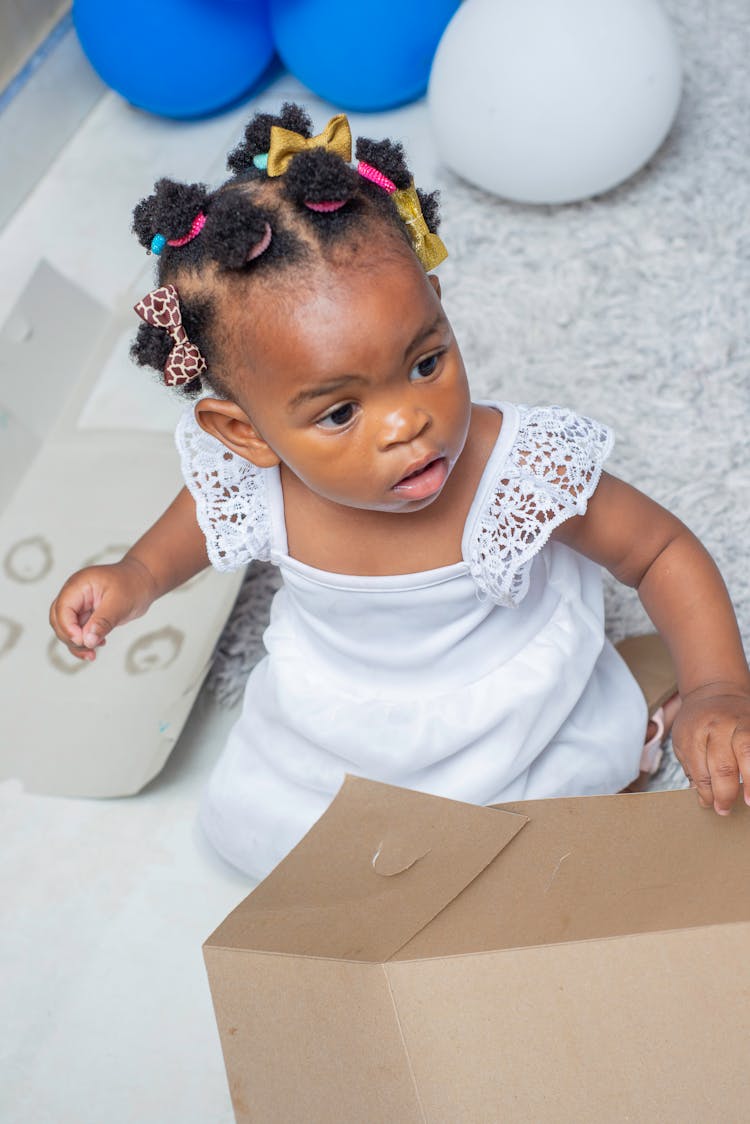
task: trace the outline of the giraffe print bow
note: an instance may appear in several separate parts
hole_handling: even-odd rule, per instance
[[[164,380],[167,386],[184,386],[199,376],[208,367],[198,347],[190,342],[183,325],[177,289],[172,285],[165,285],[150,292],[134,306],[136,312],[142,320],[151,325],[166,329],[174,343],[164,365]]]

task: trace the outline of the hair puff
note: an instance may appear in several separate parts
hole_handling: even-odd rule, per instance
[[[439,191],[426,192],[417,188],[416,190],[425,223],[428,229],[432,233],[437,233],[440,225],[439,200]]]
[[[229,153],[227,160],[227,167],[238,176],[256,170],[253,161],[254,156],[269,152],[272,127],[277,126],[299,134],[306,138],[312,137],[312,121],[305,109],[295,103],[284,102],[279,115],[259,113],[254,116],[246,127],[243,141]]]
[[[339,156],[322,148],[315,148],[299,154],[292,159],[283,178],[284,188],[288,196],[298,204],[330,202],[349,202],[357,193],[359,186],[359,176]]]
[[[167,239],[178,239],[187,234],[198,213],[203,210],[211,193],[204,184],[183,184],[163,177],[154,186],[154,192],[139,202],[134,209],[132,228],[142,246],[149,250],[155,234],[161,234]]]
[[[169,334],[165,329],[146,323],[141,323],[138,328],[136,337],[130,348],[130,355],[139,366],[150,366],[163,373],[166,361],[173,346],[173,342]]]
[[[258,244],[267,232],[267,226],[272,225],[270,213],[254,204],[242,190],[225,190],[217,194],[212,200],[205,227],[201,235],[204,253],[224,268],[235,270],[240,269],[247,263],[250,250]]]
[[[371,165],[394,183],[398,189],[404,189],[410,186],[412,177],[406,162],[403,148],[401,144],[387,139],[376,141],[366,138],[357,138],[355,149],[356,159]]]

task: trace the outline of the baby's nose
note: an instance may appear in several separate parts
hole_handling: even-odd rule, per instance
[[[420,408],[407,408],[401,407],[390,411],[383,417],[381,429],[381,441],[384,447],[398,443],[405,443],[413,441],[429,427],[430,421],[429,413]]]

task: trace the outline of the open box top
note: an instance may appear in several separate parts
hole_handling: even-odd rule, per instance
[[[349,777],[328,810],[298,846],[209,937],[204,952],[237,1122],[398,1124],[503,1124],[656,1120],[675,1123],[747,1116],[747,1046],[750,1027],[748,948],[750,940],[750,809],[741,803],[726,819],[699,808],[692,791],[531,801],[496,807],[476,807]]]
[[[207,946],[371,962],[415,960],[750,920],[750,809],[740,802],[726,819],[698,808],[693,791],[532,801],[482,808],[348,776],[334,802],[303,840],[209,938]]]

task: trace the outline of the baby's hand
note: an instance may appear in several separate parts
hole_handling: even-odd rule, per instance
[[[157,596],[153,578],[145,566],[136,559],[127,557],[114,564],[88,567],[73,574],[65,584],[51,606],[49,616],[51,627],[73,655],[82,660],[95,660],[96,648],[104,645],[106,635],[115,627],[143,615]]]
[[[734,685],[715,684],[696,689],[684,697],[673,727],[673,745],[675,753],[692,785],[696,789],[700,804],[707,808],[712,807],[721,815],[728,815],[739,793],[740,780],[744,780],[745,801],[750,805],[750,691]]]

